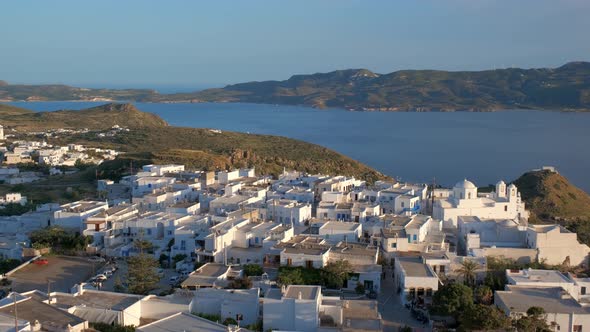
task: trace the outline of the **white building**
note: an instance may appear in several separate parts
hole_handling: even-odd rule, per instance
[[[272,199],[260,205],[259,214],[260,219],[265,221],[270,220],[280,223],[299,225],[303,225],[307,220],[311,219],[312,211],[312,206],[308,203],[300,203],[294,200]]]
[[[439,280],[438,276],[428,264],[426,264],[420,256],[413,255],[411,256],[398,256],[395,260],[395,280],[402,293],[400,297],[403,303],[406,303],[409,299],[426,303],[431,303],[433,294],[438,290]]]
[[[108,209],[108,205],[107,202],[99,201],[76,201],[78,202],[69,203],[61,206],[59,210],[54,212],[53,217],[53,225],[82,231],[85,227],[85,221],[90,217]]]
[[[169,164],[167,165],[155,165],[151,164],[149,165],[144,165],[142,168],[144,172],[154,173],[155,175],[160,176],[164,176],[165,174],[174,173],[179,173],[184,171],[186,166],[182,165]]]
[[[321,294],[321,286],[301,286],[291,285],[283,289],[269,289],[265,295],[263,309],[263,330],[304,331],[314,332],[319,331],[341,331],[345,332],[360,331],[383,331],[381,317],[378,310],[378,302],[370,300],[342,300],[338,297],[326,297]]]
[[[283,295],[278,289],[268,293],[264,298],[263,319],[263,330],[308,331],[316,331],[320,324],[320,320],[319,316],[322,297],[320,286],[303,286],[289,285]]]
[[[243,319],[239,324],[244,325],[255,324],[258,320],[260,311],[259,304],[259,288],[254,288],[246,290],[238,289],[226,289],[204,288],[200,288],[195,291],[195,296],[190,305],[190,312],[193,313],[216,315],[220,316],[222,321],[228,318],[236,319],[236,315],[241,315]]]
[[[590,307],[580,305],[567,291],[560,287],[533,287],[508,285],[505,291],[496,291],[494,295],[494,302],[497,307],[504,311],[507,316],[517,319],[526,315],[527,310],[532,306],[544,308],[546,323],[555,331],[561,331],[576,332],[585,331],[590,328]]]
[[[0,197],[0,205],[13,204],[18,204],[23,205],[23,206],[27,204],[27,197],[23,196],[19,193],[7,193],[4,197]]]
[[[449,226],[457,227],[457,220],[459,216],[474,216],[484,219],[503,219],[528,220],[529,213],[525,210],[525,205],[521,198],[516,186],[512,184],[506,188],[506,184],[502,181],[498,182],[496,186],[496,192],[486,195],[478,195],[478,189],[471,181],[464,180],[459,182],[453,187],[453,191],[451,196],[447,198],[440,198],[435,201],[433,209],[433,217],[444,221],[445,226]]]

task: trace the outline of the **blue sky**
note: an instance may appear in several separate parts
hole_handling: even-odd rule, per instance
[[[366,68],[382,73],[402,69],[420,69],[473,70],[512,66],[527,67],[554,67],[573,60],[590,60],[590,1],[586,0],[341,0],[198,1],[104,0],[99,1],[59,0],[45,1],[7,0],[0,2],[0,79],[21,83],[45,83],[54,82],[91,86],[171,86],[200,87],[255,80],[285,79],[293,74],[321,72],[347,68]]]

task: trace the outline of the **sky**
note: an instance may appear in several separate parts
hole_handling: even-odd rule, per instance
[[[590,0],[288,0],[208,1],[176,0],[96,0],[92,1],[66,0],[2,0],[0,4],[0,79],[13,83],[61,83],[91,87],[207,87],[249,81],[286,79],[295,74],[304,74],[350,68],[366,68],[381,74],[403,69],[477,70],[505,67],[557,67],[569,61],[590,61]]]

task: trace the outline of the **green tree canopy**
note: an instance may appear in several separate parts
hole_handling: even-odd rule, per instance
[[[515,326],[518,331],[525,332],[548,332],[552,331],[548,325],[545,319],[545,310],[540,307],[532,306],[527,311],[527,315],[522,317],[515,322]]]
[[[511,320],[500,310],[497,307],[479,304],[469,306],[459,314],[460,329],[465,331],[480,330],[488,331],[491,330],[504,330],[511,327]]]
[[[158,261],[152,257],[143,253],[140,254],[140,255],[128,258],[128,289],[129,293],[147,295],[151,290],[155,289],[160,279],[157,273]]]
[[[470,288],[462,284],[455,283],[451,283],[443,286],[433,295],[433,304],[431,308],[431,312],[436,315],[445,315],[443,316],[451,315],[456,317],[461,312],[473,305],[473,292]]]
[[[459,268],[454,271],[459,274],[463,279],[464,283],[467,285],[474,285],[476,277],[476,271],[481,267],[478,263],[473,260],[469,259],[464,259],[461,264]]]

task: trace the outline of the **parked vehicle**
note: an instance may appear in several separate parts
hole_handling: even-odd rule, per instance
[[[96,281],[103,282],[107,280],[108,279],[106,275],[102,274],[100,274],[94,277],[94,278]]]
[[[180,281],[180,277],[178,276],[173,276],[169,278],[169,282],[171,285],[175,285],[176,284]]]
[[[48,260],[43,258],[39,259],[38,259],[33,262],[34,264],[39,265],[46,265],[48,264]]]
[[[103,263],[107,261],[104,258],[96,256],[92,256],[87,259],[91,262],[98,263]]]

